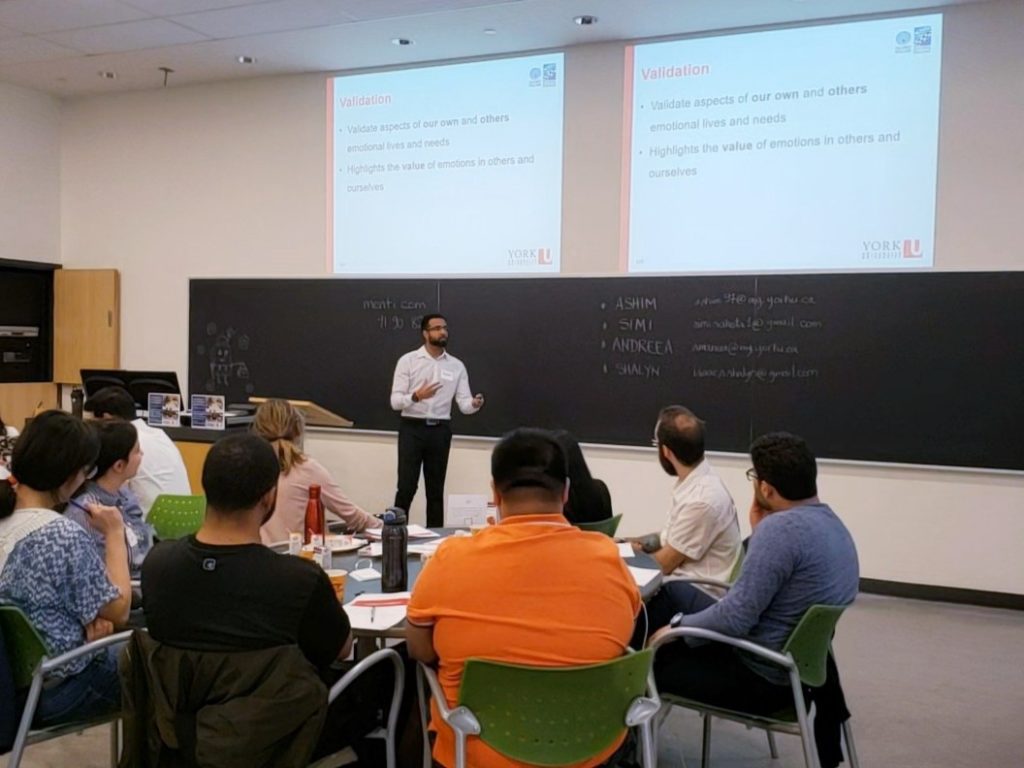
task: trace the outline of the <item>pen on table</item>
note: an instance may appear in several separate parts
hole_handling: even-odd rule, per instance
[[[370,623],[373,623],[375,619],[375,612],[376,608],[375,606],[371,606],[370,617]]]

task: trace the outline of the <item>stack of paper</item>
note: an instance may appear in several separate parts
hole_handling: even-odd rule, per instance
[[[642,589],[661,572],[656,569],[641,568],[632,566],[627,566],[631,574],[634,578],[638,587]]]
[[[617,544],[620,556],[623,558],[631,558],[636,556],[637,552],[633,548],[632,544],[628,542],[619,542]]]
[[[344,606],[351,625],[353,629],[374,630],[386,630],[400,623],[405,620],[410,596],[410,591],[384,594],[366,594],[358,596]]]

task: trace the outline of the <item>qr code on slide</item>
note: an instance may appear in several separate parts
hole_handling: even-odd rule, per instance
[[[932,30],[931,26],[923,26],[914,28],[914,46],[917,51],[930,49],[932,38]]]

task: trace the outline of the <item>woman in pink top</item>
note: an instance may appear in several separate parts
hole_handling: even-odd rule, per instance
[[[261,528],[261,536],[264,544],[287,540],[290,532],[300,532],[303,526],[310,485],[321,485],[321,497],[328,516],[335,516],[344,520],[349,530],[355,532],[374,527],[378,527],[381,523],[348,499],[321,464],[301,451],[304,429],[304,420],[301,413],[286,400],[274,399],[263,403],[256,412],[252,431],[271,442],[278,456],[282,471],[278,480],[276,508],[271,517]]]

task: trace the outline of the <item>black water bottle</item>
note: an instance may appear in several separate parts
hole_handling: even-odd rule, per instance
[[[71,392],[70,398],[71,402],[72,414],[79,418],[83,418],[84,393],[82,389],[78,387],[74,387]]]
[[[408,533],[405,510],[395,507],[389,507],[381,517],[383,522],[382,537],[382,592],[388,593],[408,590],[408,565],[407,561]]]

